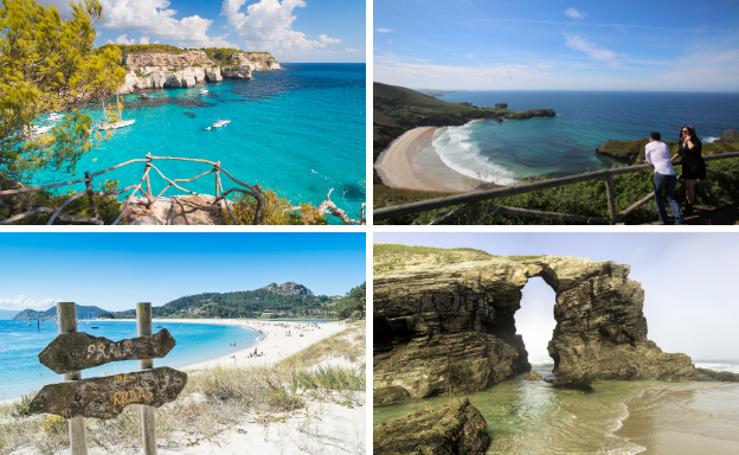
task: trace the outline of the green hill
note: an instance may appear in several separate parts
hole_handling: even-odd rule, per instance
[[[55,305],[47,310],[43,311],[39,311],[28,309],[22,311],[14,316],[13,320],[55,320],[57,317],[57,309]],[[87,306],[75,305],[76,315],[77,319],[86,319],[109,318],[113,317],[113,313],[95,306]]]
[[[550,109],[540,109],[523,112],[513,112],[508,110],[505,104],[498,105],[494,108],[482,108],[469,103],[450,103],[414,90],[375,82],[373,89],[374,109],[373,107],[374,119],[373,126],[375,159],[395,139],[412,128],[423,126],[446,126],[461,125],[473,120],[490,118],[501,119],[526,119],[534,117],[552,117],[556,113]]]
[[[220,293],[205,293],[181,297],[162,306],[154,307],[152,311],[154,317],[169,318],[254,318],[260,317],[273,318],[330,318],[341,317],[334,304],[347,297],[331,297],[323,295],[316,295],[309,289],[302,285],[292,282],[280,284],[273,283],[255,290]],[[128,310],[114,314],[116,318],[135,318],[135,310]]]

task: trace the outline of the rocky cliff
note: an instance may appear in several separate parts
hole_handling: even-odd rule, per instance
[[[484,454],[490,442],[490,437],[487,433],[487,424],[484,418],[476,408],[472,406],[468,400],[453,400],[446,404],[421,410],[411,414],[392,419],[374,428],[374,455],[453,455],[457,454],[478,455]]]
[[[280,65],[272,55],[266,52],[249,52],[237,51],[230,53],[225,60],[217,63],[209,57],[206,50],[188,50],[177,53],[173,52],[147,52],[126,54],[122,62],[127,70],[124,86],[118,92],[124,94],[144,89],[165,88],[191,87],[204,82],[221,82],[224,78],[243,79],[253,79],[252,73],[256,71],[269,71],[282,69]]]
[[[554,361],[553,373],[556,384],[573,387],[588,386],[591,381],[599,379],[691,379],[696,372],[688,355],[663,353],[658,346],[647,338],[647,325],[642,310],[644,294],[640,284],[628,278],[629,267],[611,262],[600,262],[568,257],[497,257],[473,250],[446,250],[388,245],[375,246],[374,303],[374,381],[375,403],[382,404],[446,393],[459,393],[481,390],[530,369],[522,339],[516,332],[514,314],[520,308],[521,290],[531,277],[542,277],[555,291],[554,313],[556,326],[547,350]]]

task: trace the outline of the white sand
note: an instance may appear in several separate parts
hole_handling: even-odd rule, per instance
[[[450,193],[468,192],[473,190],[483,182],[461,175],[445,165],[437,155],[431,155],[423,151],[432,147],[432,141],[437,128],[431,127],[419,127],[408,131],[392,142],[390,146],[379,155],[374,167],[383,183],[389,187],[399,189],[429,192]],[[426,157],[421,164],[415,161],[423,152]]]
[[[350,407],[334,403],[306,400],[306,408],[285,415],[285,420],[271,423],[260,423],[253,421],[253,416],[245,416],[243,421],[210,439],[202,439],[197,435],[178,433],[170,435],[168,442],[158,439],[158,453],[162,455],[184,454],[223,455],[232,455],[248,453],[267,454],[365,454],[365,425],[366,401],[364,393],[356,393],[354,397],[355,405]],[[345,329],[347,325],[342,321],[315,324],[292,322],[239,319],[159,319],[154,322],[202,323],[234,325],[262,331],[262,336],[258,339],[257,344],[233,354],[188,366],[182,369],[190,372],[217,367],[246,367],[269,366]],[[140,453],[133,449],[117,447],[108,450],[98,447],[89,449],[90,455],[109,454],[124,455]],[[328,358],[321,362],[321,366],[360,367],[364,362],[363,358],[354,365],[343,358]],[[36,448],[26,446],[11,453],[18,455],[34,455],[40,453]],[[248,356],[255,348],[264,355],[256,357]],[[57,453],[67,454],[68,450]]]
[[[316,324],[290,321],[275,321],[248,319],[161,319],[154,322],[198,323],[232,325],[261,331],[262,333],[256,344],[232,354],[187,366],[181,369],[186,371],[233,366],[240,367],[269,366],[345,329],[347,325],[342,321],[335,321]],[[249,357],[255,348],[260,355],[256,357]]]

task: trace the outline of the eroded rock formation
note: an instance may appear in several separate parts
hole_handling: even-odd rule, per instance
[[[490,442],[490,437],[487,433],[487,424],[480,412],[465,399],[451,401],[445,405],[429,408],[407,415],[390,420],[374,428],[374,455],[391,455],[454,455],[458,454],[483,455]]]
[[[253,79],[252,73],[256,71],[269,71],[282,69],[276,59],[268,52],[238,52],[231,56],[231,61],[224,65],[219,65],[212,61],[204,50],[189,50],[179,53],[154,52],[129,54],[124,57],[123,64],[128,71],[126,75],[124,86],[118,92],[123,94],[145,89],[191,87],[204,82],[221,82],[224,78],[245,79]]]
[[[476,250],[447,250],[378,244],[375,248],[374,299],[374,388],[376,405],[441,394],[476,391],[530,370],[522,339],[516,332],[514,314],[520,308],[521,290],[531,277],[542,277],[555,291],[554,313],[556,326],[547,350],[554,361],[553,373],[556,383],[565,386],[584,386],[597,379],[691,379],[696,372],[688,355],[663,353],[647,336],[647,325],[642,310],[644,293],[639,283],[628,279],[629,267],[611,262],[600,262],[568,257],[495,257]]]

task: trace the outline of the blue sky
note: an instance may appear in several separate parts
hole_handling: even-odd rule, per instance
[[[106,234],[84,233],[54,234],[28,233],[7,233],[0,236],[0,309],[48,308],[59,300],[117,310],[133,308],[136,302],[148,301],[157,306],[182,296],[206,292],[223,292],[255,289],[273,282],[295,281],[308,287],[317,294],[340,295],[365,281],[365,236],[360,233],[286,233],[282,234],[260,233],[199,233],[195,234],[175,233],[120,233]]]
[[[649,337],[665,351],[687,353],[695,359],[739,359],[739,312],[737,306],[739,291],[736,263],[739,256],[739,234],[710,233],[680,234],[659,233],[655,234],[631,233],[627,234],[545,233],[519,234],[497,233],[435,233],[394,234],[374,233],[374,243],[396,243],[442,247],[471,247],[499,255],[538,255],[542,254],[587,257],[594,260],[611,260],[631,266],[630,278],[641,283],[645,291],[644,312],[648,321]],[[533,359],[547,360],[546,345],[550,339],[554,323],[553,315],[554,293],[540,278],[529,281],[523,290],[522,307],[517,314],[517,326]]]
[[[109,42],[126,43],[161,43],[187,47],[236,47],[248,50],[268,50],[282,62],[361,62],[365,61],[365,1],[350,0],[101,0],[104,17],[96,27],[98,34],[97,45]],[[54,4],[64,12],[69,11],[69,0],[40,0],[46,4]]]
[[[375,80],[417,88],[501,90],[624,90],[739,91],[739,2],[732,0],[624,0],[620,1],[504,0],[458,0],[453,2],[434,0],[376,0],[374,4],[374,26]]]

